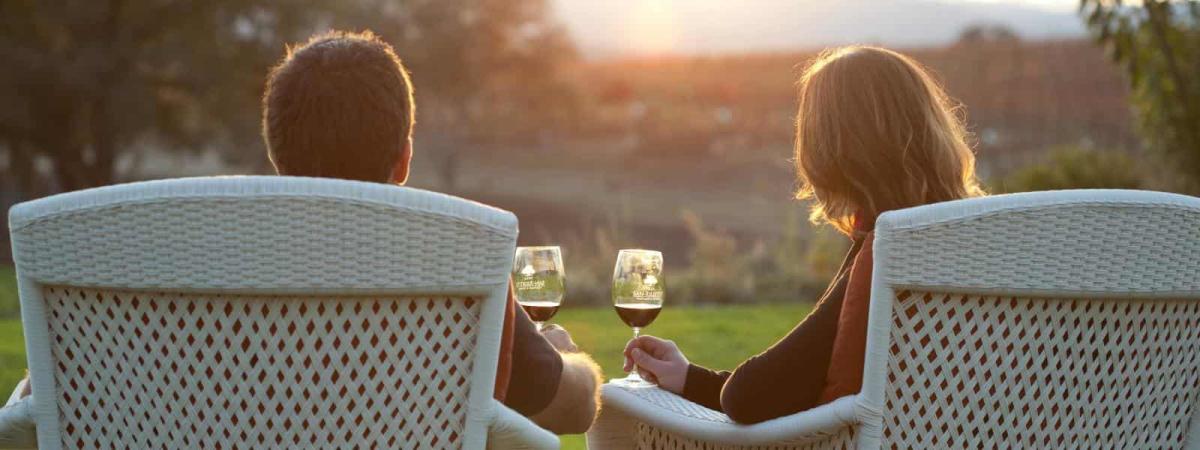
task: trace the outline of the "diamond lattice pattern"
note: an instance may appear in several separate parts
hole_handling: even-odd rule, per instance
[[[1023,298],[900,291],[894,301],[884,414],[885,448],[1182,448],[1196,397],[1200,348],[1200,302],[1193,300]]]
[[[481,302],[475,298],[424,298],[239,296],[109,291],[49,285],[42,290],[48,310],[63,442],[66,448],[442,448],[459,446],[467,412],[468,384]]]

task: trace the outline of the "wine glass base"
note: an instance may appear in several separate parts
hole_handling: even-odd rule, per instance
[[[626,377],[627,378],[611,379],[610,384],[625,388],[636,389],[656,387],[658,385],[640,378],[636,378]]]

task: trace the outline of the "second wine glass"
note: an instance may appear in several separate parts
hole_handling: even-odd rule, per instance
[[[632,328],[634,340],[639,336],[641,329],[653,322],[661,310],[665,294],[665,280],[663,274],[663,257],[660,251],[627,249],[619,252],[614,270],[612,296],[616,312],[625,324]],[[637,388],[656,385],[641,378],[636,367],[625,378],[612,381],[620,385]]]
[[[541,246],[537,247],[517,247],[512,274],[515,294],[518,302],[534,322],[539,332],[545,323],[553,317],[560,306],[565,294],[565,275],[560,248],[556,246]]]

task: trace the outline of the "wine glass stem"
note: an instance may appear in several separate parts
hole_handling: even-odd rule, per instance
[[[638,371],[638,367],[635,362],[632,370],[628,374],[627,379],[633,381],[641,381],[642,379]],[[633,333],[633,338],[636,340],[640,335],[640,327],[632,327]]]
[[[535,327],[538,332],[541,332],[543,328],[544,324],[545,323],[541,321],[537,321],[533,323],[535,323]]]

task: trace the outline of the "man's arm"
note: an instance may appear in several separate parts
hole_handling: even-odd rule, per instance
[[[562,370],[556,393],[545,409],[530,417],[538,425],[557,434],[577,434],[587,432],[596,416],[599,408],[599,387],[602,381],[599,368],[592,358],[583,353],[562,353]]]
[[[578,352],[567,331],[555,325],[547,325],[540,334],[523,309],[516,308],[514,320],[512,359],[512,374],[504,401],[506,405],[529,418],[542,427],[558,434],[580,433],[586,431],[597,414],[600,371],[594,362],[585,354]]]

